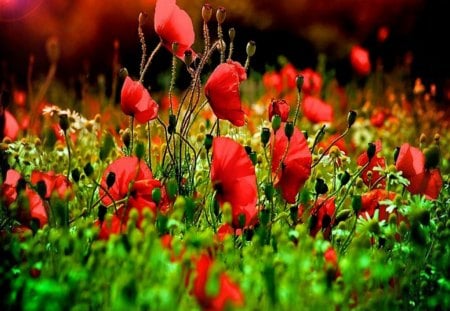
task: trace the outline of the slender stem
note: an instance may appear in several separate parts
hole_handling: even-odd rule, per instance
[[[294,126],[296,126],[296,123],[299,117],[299,113],[301,104],[302,94],[299,90],[297,93],[297,102],[296,109],[293,122]]]
[[[139,81],[142,83],[146,72],[148,69],[154,57],[158,51],[162,46],[162,42],[161,40],[152,52],[149,57],[145,65],[145,66],[140,75],[140,77]]]
[[[220,46],[220,63],[224,63],[225,59],[225,49],[223,45],[224,44],[222,28],[220,23],[218,23],[218,30],[217,28],[219,42]]]
[[[324,134],[324,131],[326,127],[326,125],[323,125],[317,133],[314,140],[312,147],[310,149],[312,154],[313,152],[314,154],[314,150],[316,146],[319,141],[320,137]]]
[[[173,113],[173,103],[172,99],[173,95],[173,91],[175,83],[176,73],[176,63],[177,59],[175,55],[173,55],[172,60],[171,73],[171,77],[169,91],[169,114],[172,115]]]
[[[131,156],[133,151],[134,135],[134,116],[131,116],[130,119],[130,128],[131,134],[130,145],[130,149],[128,150],[129,152],[129,156]]]
[[[147,50],[147,48],[143,31],[141,23],[138,23],[138,34],[141,45],[141,49],[142,53],[140,67],[140,75],[142,75],[144,68]]]
[[[71,179],[70,178],[71,168],[71,150],[67,133],[67,131],[64,131],[64,135],[67,148],[68,152],[68,165],[67,180]]]
[[[347,128],[344,132],[333,140],[324,151],[317,160],[313,163],[312,168],[313,168],[318,165],[323,158],[335,143],[341,139],[346,135],[348,134],[349,128]]]
[[[152,148],[151,139],[151,125],[149,120],[147,123],[147,127],[148,145],[148,161],[150,169],[151,171],[152,169],[152,165],[151,146]]]

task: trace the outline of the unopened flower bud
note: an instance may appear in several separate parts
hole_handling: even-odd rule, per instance
[[[105,216],[107,212],[107,208],[104,205],[100,204],[98,212],[98,218],[100,222],[103,222],[105,220]]]
[[[124,79],[129,75],[128,72],[127,68],[123,67],[125,68],[121,68],[119,71],[119,77],[122,79]]]
[[[394,151],[394,163],[398,162],[397,161],[400,149],[400,147],[396,147]]]
[[[71,173],[72,179],[76,182],[78,182],[80,179],[80,170],[79,172],[78,168],[74,168],[76,169],[73,169]]]
[[[161,189],[157,187],[152,190],[152,201],[156,203],[158,205],[160,203],[162,195],[161,194]]]
[[[256,43],[252,40],[248,42],[246,48],[246,52],[248,57],[252,57],[255,53],[256,51]]]
[[[253,165],[256,165],[258,161],[256,152],[255,151],[251,151],[249,155],[251,161]]]
[[[235,27],[234,29],[233,27],[229,29],[228,34],[231,42],[234,41],[235,35],[236,34]]]
[[[271,135],[270,130],[269,128],[265,127],[262,128],[261,137],[261,141],[264,147],[266,146],[269,141]]]
[[[192,50],[186,50],[184,53],[184,61],[187,67],[188,67],[192,64],[193,60],[192,54]]]
[[[294,131],[294,125],[292,121],[288,121],[287,123],[286,121],[285,128],[285,134],[289,141],[292,136]]]
[[[121,138],[124,144],[127,149],[130,147],[131,139],[131,132],[129,128],[126,128],[123,132],[121,136]]]
[[[69,119],[67,113],[64,112],[59,114],[59,124],[64,133],[66,133],[66,132],[69,127]]]
[[[213,9],[211,5],[207,3],[205,3],[202,8],[202,17],[204,22],[207,23],[209,22],[212,16],[212,13]]]
[[[264,189],[264,193],[265,195],[268,200],[272,200],[273,198],[274,189],[272,184],[270,183],[269,183],[265,185]]]
[[[106,179],[106,184],[109,190],[114,184],[116,179],[116,174],[114,172],[110,171],[107,176]]]
[[[212,146],[213,140],[213,136],[210,134],[206,134],[205,137],[204,146],[207,152],[209,151]]]
[[[350,178],[350,174],[346,171],[344,171],[344,172],[341,176],[340,178],[341,186],[343,186],[347,184],[349,182]]]
[[[296,84],[298,92],[300,93],[302,90],[304,82],[304,76],[300,74],[296,76]]]
[[[316,179],[315,188],[315,192],[318,194],[324,194],[328,191],[328,187],[323,179],[319,178]]]
[[[219,7],[216,12],[216,18],[219,25],[220,25],[225,21],[226,15],[226,9],[223,7]]]
[[[88,162],[84,167],[83,169],[86,176],[89,177],[93,174],[94,170],[90,162]]]
[[[357,112],[353,110],[350,110],[348,114],[347,121],[347,126],[349,129],[353,125],[356,120],[357,114]]]
[[[47,40],[46,45],[46,47],[47,55],[50,61],[50,63],[54,64],[55,63],[59,60],[60,54],[60,48],[59,41],[57,37],[51,37]]]
[[[272,128],[275,134],[276,132],[280,127],[281,125],[281,119],[280,115],[276,114],[272,117]]]
[[[369,161],[369,163],[371,159],[375,156],[376,150],[376,145],[373,143],[368,143],[367,154]]]
[[[420,136],[419,141],[420,144],[424,144],[426,141],[426,136],[423,132]]]
[[[352,198],[352,200],[351,205],[353,210],[356,215],[358,212],[362,207],[362,199],[361,195],[354,195]]]
[[[44,181],[42,180],[41,180],[37,182],[36,186],[36,190],[40,197],[44,199],[46,196],[47,191],[47,187]]]
[[[145,153],[145,147],[143,143],[141,142],[137,142],[135,148],[135,153],[138,158],[138,159],[142,159],[144,157]]]

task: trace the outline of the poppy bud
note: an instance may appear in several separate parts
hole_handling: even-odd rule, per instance
[[[234,41],[235,36],[236,32],[235,31],[235,27],[234,29],[233,27],[229,29],[228,33],[230,40],[230,41]]]
[[[94,170],[91,164],[88,162],[84,167],[83,169],[86,176],[89,177],[93,174]]]
[[[184,53],[184,61],[187,67],[188,65],[188,67],[192,64],[193,60],[192,54],[192,50],[186,50]]]
[[[176,199],[174,198],[176,197],[178,190],[178,186],[176,181],[173,178],[169,180],[168,181],[166,185],[167,194],[170,200]]]
[[[375,156],[376,150],[376,145],[373,143],[368,143],[367,154],[369,161],[369,163],[371,159]]]
[[[435,168],[439,165],[440,159],[440,150],[438,146],[436,145],[432,145],[424,150],[425,160],[425,169],[430,169]]]
[[[138,158],[138,159],[142,159],[144,157],[145,153],[145,147],[143,143],[142,142],[138,142],[135,147],[135,153]]]
[[[119,77],[122,79],[124,79],[129,75],[128,72],[127,68],[123,67],[125,68],[121,68],[119,71]]]
[[[171,48],[172,46],[172,52],[175,56],[177,54],[179,46],[178,42],[173,42]]]
[[[216,18],[219,25],[221,25],[224,21],[226,17],[226,9],[223,7],[219,7],[216,12]]]
[[[26,189],[26,180],[24,178],[20,178],[17,182],[16,187],[16,193],[18,194],[22,191]]]
[[[276,114],[272,117],[272,128],[275,133],[280,127],[281,125],[281,119],[280,115]]]
[[[128,128],[124,130],[121,136],[121,138],[126,148],[129,149],[131,141],[131,132],[129,128]]]
[[[157,204],[159,204],[161,200],[161,189],[159,188],[154,188],[152,191],[152,201],[156,203]]]
[[[72,179],[76,182],[78,182],[80,178],[80,173],[78,169],[79,168],[74,168],[76,169],[73,169],[71,173]]]
[[[100,222],[103,222],[105,218],[106,212],[107,214],[107,209],[104,205],[100,204],[98,212],[98,217]]]
[[[347,121],[347,126],[349,129],[353,125],[356,120],[357,114],[357,112],[353,110],[350,110],[348,114]]]
[[[66,132],[69,127],[69,121],[67,113],[64,112],[59,114],[59,124],[62,130],[63,130],[65,134]]]
[[[245,147],[244,145],[245,152],[246,150],[247,155],[251,155],[250,154],[252,151],[251,146],[246,145]]]
[[[397,161],[398,155],[399,155],[400,147],[396,147],[394,151],[394,163],[398,162]]]
[[[420,136],[419,141],[420,144],[424,144],[426,141],[426,136],[423,132]]]
[[[269,141],[271,135],[270,130],[269,128],[265,127],[262,128],[261,137],[261,141],[264,147],[266,146]]]
[[[253,152],[250,152],[249,156],[251,161],[253,165],[256,165],[258,161],[257,160],[257,155],[255,151],[251,151]]]
[[[177,120],[176,117],[176,115],[172,114],[170,114],[169,117],[169,121],[168,130],[169,134],[173,134],[175,132]]]
[[[362,199],[361,195],[354,195],[352,198],[352,203],[351,201],[352,208],[355,214],[359,213],[358,212],[362,207]]]
[[[316,194],[324,194],[328,191],[328,187],[322,178],[317,178],[316,181],[315,186],[315,190]]]
[[[350,174],[346,171],[344,171],[344,172],[341,176],[340,178],[341,186],[343,186],[347,184],[349,182],[350,178]]]
[[[211,5],[207,3],[205,3],[202,8],[202,17],[204,22],[207,23],[209,22],[212,16],[212,13],[213,9]]]
[[[204,146],[207,152],[209,151],[212,146],[213,138],[214,137],[210,134],[206,134],[205,137]]]
[[[148,18],[148,14],[144,12],[140,12],[138,18],[139,26],[141,26],[142,27],[146,22]]]
[[[302,133],[306,141],[307,139],[308,141],[308,135],[307,131],[303,130],[302,129]]]
[[[42,180],[41,180],[37,182],[36,186],[36,190],[40,197],[43,199],[46,197],[47,189],[45,182]]]
[[[114,184],[116,179],[116,175],[113,171],[109,172],[106,178],[106,184],[109,190]]]
[[[273,199],[273,195],[274,189],[272,184],[270,183],[269,183],[265,185],[264,190],[265,195],[268,200],[272,200]]]
[[[338,212],[336,216],[336,222],[338,223],[342,221],[344,221],[349,218],[352,212],[350,209],[345,209]]]
[[[285,128],[285,134],[289,141],[292,136],[294,131],[294,125],[292,121],[288,121],[287,123],[286,121]]]
[[[248,42],[246,48],[246,52],[248,57],[252,57],[255,53],[256,51],[256,43],[252,40]]]
[[[304,76],[300,74],[296,76],[296,84],[298,92],[300,93],[302,90],[304,82]]]
[[[46,45],[47,55],[50,61],[50,63],[55,63],[59,60],[60,54],[60,48],[59,41],[57,37],[51,37],[47,40]]]

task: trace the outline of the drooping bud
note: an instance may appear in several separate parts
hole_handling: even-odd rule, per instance
[[[328,187],[323,179],[317,177],[315,185],[315,190],[316,194],[323,194],[327,193],[328,189]]]
[[[256,45],[255,41],[252,40],[248,42],[246,48],[246,52],[248,57],[252,57],[255,54],[256,50]]]
[[[212,13],[213,9],[211,5],[207,3],[205,3],[202,8],[202,17],[204,22],[207,23],[209,22],[212,16]]]
[[[229,29],[228,32],[229,37],[231,42],[234,41],[235,35],[236,34],[235,27],[234,29],[233,27]]]
[[[349,129],[353,125],[356,120],[357,114],[357,112],[353,110],[350,110],[348,114],[347,121],[347,126]]]
[[[285,128],[285,134],[289,141],[292,136],[294,131],[294,125],[292,121],[288,121],[287,123],[286,121]]]
[[[304,76],[300,74],[296,76],[296,84],[298,92],[300,93],[302,90],[304,82]]]
[[[219,7],[216,12],[216,18],[219,25],[220,25],[225,21],[226,15],[226,9],[223,7]]]
[[[375,156],[376,150],[376,145],[373,143],[368,143],[367,154],[369,161],[369,163],[371,159]]]
[[[113,171],[109,172],[106,178],[106,184],[109,190],[114,184],[116,179],[116,175]]]
[[[261,141],[264,147],[266,146],[269,141],[271,135],[270,130],[269,128],[265,127],[262,128],[261,137]]]
[[[213,136],[210,134],[206,134],[205,137],[204,146],[207,152],[211,149],[213,141]]]

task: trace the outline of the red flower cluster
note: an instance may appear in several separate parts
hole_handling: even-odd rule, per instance
[[[352,66],[356,73],[362,76],[365,76],[369,74],[371,70],[371,65],[370,61],[369,52],[365,49],[358,45],[354,45],[351,50],[350,53],[350,61]]]
[[[296,127],[294,131],[289,143],[284,131],[285,125],[283,122],[280,128],[272,138],[273,151],[272,162],[272,173],[274,176],[274,185],[281,189],[282,197],[289,203],[295,203],[297,194],[308,178],[309,178],[311,171],[312,156],[304,136]],[[283,160],[283,158],[286,148],[288,148],[286,156]]]
[[[149,93],[139,81],[134,81],[130,78],[126,76],[121,92],[121,108],[124,114],[135,117],[138,122],[143,124],[147,122],[156,118],[158,111],[158,105],[151,97]]]
[[[229,307],[239,307],[244,305],[244,297],[238,285],[233,282],[224,271],[217,275],[212,275],[212,267],[214,263],[213,259],[206,254],[202,254],[198,258],[194,260],[196,274],[193,283],[192,293],[204,310],[223,310]],[[217,294],[212,296],[207,294],[206,288],[208,280],[212,277],[218,277],[219,286]]]
[[[402,171],[404,177],[408,179],[410,183],[407,189],[411,194],[420,194],[425,195],[426,198],[431,199],[437,199],[443,184],[443,181],[439,169],[435,168],[429,168],[425,167],[425,155],[417,148],[413,147],[406,143],[401,146],[396,163],[397,170]]]
[[[287,100],[281,99],[272,99],[272,100],[269,106],[268,112],[270,121],[274,115],[279,115],[281,119],[282,122],[286,122],[289,116],[290,107],[286,101]]]
[[[374,184],[381,176],[379,171],[373,169],[378,166],[385,168],[385,158],[377,156],[377,155],[381,150],[382,147],[380,139],[375,142],[376,149],[376,153],[370,161],[370,163],[366,152],[363,152],[358,158],[356,163],[360,166],[368,165],[366,164],[369,162],[368,166],[362,171],[361,176],[365,184],[370,187],[374,185]],[[378,184],[383,188],[385,187],[385,180],[381,180]],[[372,175],[369,181],[368,175],[367,175],[370,170]]]
[[[245,216],[245,227],[253,225],[257,218],[257,211],[256,207],[257,199],[257,188],[255,170],[253,164],[242,146],[229,138],[221,137],[216,137],[213,141],[213,148],[211,174],[211,180],[216,191],[216,198],[222,206],[226,202],[230,203],[232,207],[233,226],[236,228],[240,227],[239,218]]]
[[[233,61],[228,61],[217,66],[209,78],[205,85],[205,94],[214,113],[218,119],[224,119],[229,121],[236,126],[243,126],[245,123],[245,114],[241,106],[241,100],[239,90],[240,83],[247,78],[245,68],[240,63]]]
[[[324,238],[327,239],[330,237],[332,225],[334,224],[335,201],[334,197],[326,200],[322,197],[317,200],[315,204],[311,209],[309,215],[309,227],[311,236],[315,237],[319,231],[322,231]],[[299,204],[298,213],[298,218],[302,219],[305,211],[305,206]]]
[[[30,222],[33,218],[39,220],[39,226],[42,227],[48,222],[48,217],[44,205],[44,203],[38,193],[37,193],[26,184],[25,189],[22,190],[28,204],[18,206],[17,219],[20,223],[28,227],[30,226]],[[16,170],[11,169],[7,171],[6,178],[1,187],[1,197],[5,200],[5,204],[8,206],[18,198],[18,191],[17,187],[21,176]]]
[[[154,19],[154,25],[155,31],[161,39],[164,46],[172,53],[172,44],[177,42],[178,48],[175,55],[184,60],[184,55],[185,51],[190,49],[195,40],[195,35],[191,18],[189,16],[185,11],[179,8],[176,4],[176,0],[158,0],[156,3]]]
[[[165,195],[165,190],[159,180],[153,179],[152,173],[144,161],[139,160],[137,157],[121,157],[109,165],[103,174],[99,191],[100,200],[104,206],[111,207],[116,203],[117,211],[113,216],[112,222],[109,229],[103,222],[100,229],[105,231],[104,237],[110,236],[106,233],[116,233],[120,232],[120,226],[126,224],[128,217],[128,213],[131,208],[137,208],[141,217],[143,209],[148,208],[156,215],[158,207],[162,212],[166,212],[168,208],[167,199]],[[156,188],[161,188],[162,199],[158,206],[152,199],[152,191]],[[113,180],[112,185],[108,184]]]

